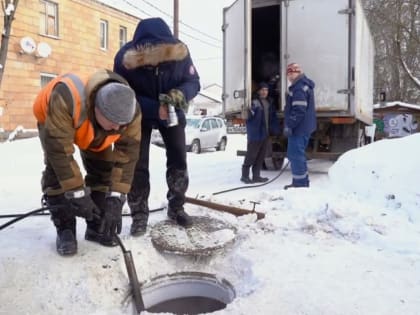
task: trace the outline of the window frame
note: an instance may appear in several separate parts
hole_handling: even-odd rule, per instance
[[[99,35],[100,41],[100,48],[103,50],[108,50],[108,43],[109,43],[108,39],[109,25],[108,21],[104,19],[100,19]]]
[[[57,74],[51,73],[47,73],[41,72],[40,75],[40,86],[41,88],[45,87],[48,83],[58,76]],[[43,78],[48,79],[46,78],[50,78],[50,80],[49,80],[43,84]]]
[[[210,125],[212,130],[217,129],[218,127],[218,125],[216,119],[212,118],[210,120]]]
[[[120,48],[124,46],[127,42],[127,27],[120,25],[119,28],[119,42]]]
[[[40,12],[39,10],[40,18],[40,24],[39,28],[40,30],[40,34],[45,36],[54,37],[56,38],[59,37],[59,4],[55,2],[47,0],[41,0],[39,1],[40,7]],[[49,33],[50,29],[49,24],[50,19],[49,18],[50,16],[53,17],[53,29],[52,33]],[[52,8],[54,12],[53,11],[54,15],[49,15],[49,9]],[[44,22],[41,22],[41,18],[43,18]]]
[[[205,119],[203,122],[201,127],[200,130],[203,130],[203,128],[207,128],[206,131],[210,131],[211,129],[211,124],[209,119]]]

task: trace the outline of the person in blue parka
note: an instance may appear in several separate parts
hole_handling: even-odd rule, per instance
[[[248,111],[248,117],[246,121],[247,135],[247,150],[242,167],[242,174],[240,180],[247,184],[265,182],[269,179],[265,177],[261,177],[260,173],[263,164],[270,135],[276,135],[280,134],[280,125],[272,99],[268,97],[269,91],[269,86],[266,82],[262,82],[258,85],[257,96],[252,100],[251,107]],[[252,167],[252,179],[248,176]]]
[[[188,48],[184,43],[174,37],[166,23],[160,18],[150,18],[141,20],[137,26],[132,40],[124,45],[117,53],[114,59],[114,71],[124,77],[135,92],[142,111],[141,129],[142,133],[139,159],[137,164],[131,189],[128,195],[128,202],[133,220],[130,231],[133,236],[145,234],[146,230],[149,212],[148,199],[150,191],[149,154],[152,128],[157,128],[161,134],[166,148],[167,164],[166,178],[168,189],[167,195],[168,203],[168,217],[176,221],[180,225],[188,228],[192,223],[191,217],[184,211],[185,195],[189,181],[187,166],[185,140],[185,130],[186,120],[184,111],[187,111],[188,102],[197,95],[200,89],[199,76],[192,61]],[[178,123],[175,127],[168,123],[170,105],[174,105]]]
[[[286,97],[286,104],[284,112],[284,135],[288,138],[287,155],[291,165],[292,175],[292,183],[284,187],[284,189],[295,187],[309,187],[309,179],[306,158],[306,150],[311,135],[316,129],[316,114],[314,96],[314,91],[315,83],[304,74],[298,63],[292,63],[287,66],[287,78],[290,83]]]

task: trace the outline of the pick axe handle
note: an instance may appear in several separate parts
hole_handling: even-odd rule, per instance
[[[202,206],[219,211],[226,212],[239,216],[256,213],[255,214],[257,215],[257,219],[259,220],[264,218],[265,214],[260,212],[252,211],[239,208],[216,203],[202,200],[196,199],[190,197],[186,197],[186,202],[193,204]]]

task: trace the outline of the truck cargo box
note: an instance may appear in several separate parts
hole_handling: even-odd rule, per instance
[[[360,145],[364,126],[372,124],[373,116],[373,92],[374,46],[368,24],[360,0],[237,0],[229,7],[224,9],[224,19],[223,108],[226,118],[240,117],[245,118],[256,86],[260,81],[266,81],[273,87],[270,91],[270,96],[274,98],[279,116],[282,117],[288,83],[286,79],[285,70],[289,63],[296,62],[301,65],[306,75],[315,82],[315,99],[319,129],[313,139],[323,144],[326,151],[334,150],[339,153]]]
[[[285,68],[289,62],[298,62],[302,66],[305,72],[316,84],[315,92],[317,111],[320,116],[351,116],[368,124],[372,123],[373,71],[374,48],[368,25],[359,1],[339,0],[293,0],[289,1],[273,0],[239,0],[224,10],[224,112],[228,114],[238,112],[249,106],[253,88],[253,82],[272,80],[278,78],[278,97],[279,111],[284,107],[284,96],[287,86]]]

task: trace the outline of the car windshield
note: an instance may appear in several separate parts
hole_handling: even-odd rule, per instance
[[[193,128],[198,128],[200,123],[201,119],[197,118],[187,118],[186,121],[186,127]]]

